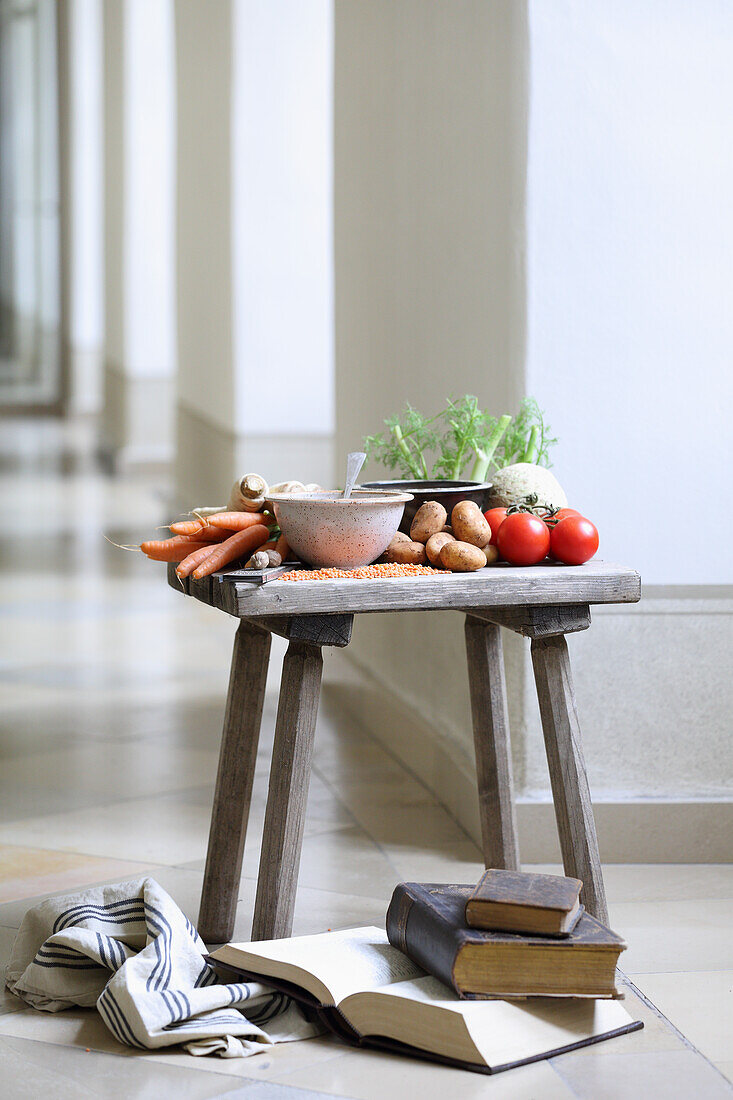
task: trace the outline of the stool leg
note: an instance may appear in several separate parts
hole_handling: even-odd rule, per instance
[[[465,624],[465,633],[478,785],[484,861],[486,867],[516,869],[520,867],[513,793],[511,756],[501,634],[498,626],[467,614]]]
[[[291,641],[284,659],[261,853],[252,934],[253,940],[287,937],[291,934],[304,826],[322,671],[322,654],[319,646]]]
[[[206,944],[226,942],[233,934],[265,690],[271,640],[270,634],[246,622],[240,622],[235,638],[228,693],[199,916],[199,931]]]
[[[531,649],[559,836],[565,870],[568,875],[583,880],[581,899],[589,913],[604,923],[608,921],[607,907],[594,819],[584,759],[568,649],[564,635],[532,640]]]

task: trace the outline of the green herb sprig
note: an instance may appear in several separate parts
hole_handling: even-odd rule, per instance
[[[384,419],[386,431],[365,437],[364,444],[368,457],[408,480],[446,479],[458,481],[470,465],[470,481],[485,481],[492,470],[519,461],[550,465],[548,451],[558,441],[551,437],[542,412],[535,398],[524,398],[516,417],[506,414],[496,417],[481,409],[476,395],[467,395],[459,399],[448,398],[444,409],[429,418],[408,403],[402,413]]]

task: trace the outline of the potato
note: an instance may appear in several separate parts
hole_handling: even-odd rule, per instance
[[[421,543],[409,540],[403,541],[393,542],[387,550],[387,561],[403,564],[426,564],[426,553],[425,546]]]
[[[491,565],[497,562],[499,558],[499,553],[498,549],[495,545],[487,544],[482,550],[486,558],[486,564]]]
[[[452,571],[463,572],[475,571],[484,568],[488,562],[483,550],[470,543],[455,540],[445,544],[442,548],[440,554],[440,562],[443,567]]]
[[[466,542],[478,547],[483,547],[491,540],[491,527],[476,503],[468,500],[464,500],[455,505],[452,512],[451,523],[455,537],[459,541]]]
[[[447,522],[447,511],[438,501],[426,501],[416,512],[411,525],[410,534],[410,539],[426,544],[431,535],[440,531]]]
[[[396,560],[392,555],[393,549],[401,544],[410,543],[409,536],[398,530],[394,535],[387,549],[382,556],[381,561],[392,562]]]
[[[440,552],[443,546],[448,542],[455,541],[454,536],[447,532],[441,531],[431,535],[426,544],[426,553],[431,565],[440,566]]]

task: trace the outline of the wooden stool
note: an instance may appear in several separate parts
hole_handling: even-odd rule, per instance
[[[495,567],[471,574],[369,581],[273,581],[261,586],[239,579],[236,571],[184,583],[186,593],[241,619],[235,640],[199,918],[199,932],[207,944],[225,942],[233,934],[272,632],[290,640],[283,665],[252,931],[252,939],[289,937],[292,927],[321,680],[323,645],[343,647],[350,642],[354,613],[454,609],[464,613],[484,862],[487,867],[520,868],[512,784],[510,743],[500,626],[531,638],[531,652],[565,873],[583,880],[581,899],[590,913],[607,922],[606,900],[565,635],[591,626],[589,604],[635,602],[640,598],[640,578],[633,570],[595,561],[583,566]],[[181,585],[170,566],[169,583],[180,591]]]

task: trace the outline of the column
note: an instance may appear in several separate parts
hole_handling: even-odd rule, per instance
[[[3,163],[3,245],[2,280],[4,327],[8,337],[5,351],[12,378],[1,378],[3,382],[11,380],[14,388],[32,385],[37,356],[38,264],[39,239],[37,217],[39,190],[38,167],[38,92],[37,75],[38,23],[36,10],[25,3],[5,4],[1,9],[3,49],[2,81],[3,103],[2,149]]]
[[[103,27],[102,0],[59,0],[60,137],[61,147],[61,243],[62,295],[61,344],[65,407],[71,414],[93,414],[101,411],[104,352],[103,127]]]
[[[365,434],[379,432],[384,418],[410,402],[427,413],[438,410],[448,397],[475,393],[484,406],[498,413],[515,410],[523,392],[525,331],[524,216],[527,128],[527,33],[525,4],[516,0],[488,3],[484,0],[339,0],[335,8],[334,131],[337,453],[354,448]],[[351,696],[370,699],[359,717],[414,769],[480,843],[469,699],[460,616],[363,616],[349,652],[373,677],[364,690]],[[519,639],[505,639],[515,782],[521,790],[523,767],[521,728],[526,664]],[[390,476],[374,464],[366,476]]]
[[[255,469],[271,482],[289,478],[326,483],[331,481],[333,398],[331,214],[331,8],[329,0],[222,0],[214,4],[176,0],[178,142],[177,147],[177,239],[178,345],[176,487],[182,506],[222,503],[235,476]]]
[[[175,355],[174,178],[175,113],[173,11],[171,0],[104,0],[104,114],[105,334],[104,399],[101,450],[117,467],[170,460],[172,450]]]
[[[23,406],[56,408],[59,397],[58,155],[57,128],[56,6],[54,0],[13,0],[0,6],[0,162],[0,254],[0,336],[0,402]]]
[[[0,357],[4,359],[9,356],[12,344],[13,263],[12,242],[13,211],[12,68],[11,12],[8,5],[3,3],[0,7],[0,243]]]

